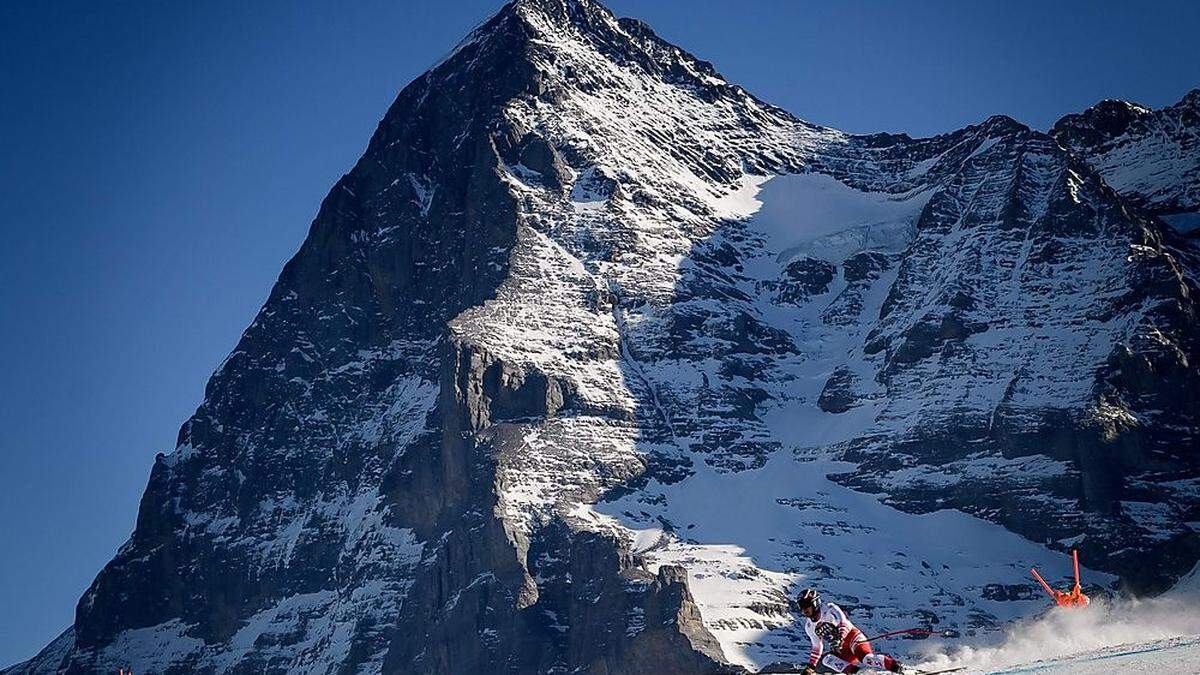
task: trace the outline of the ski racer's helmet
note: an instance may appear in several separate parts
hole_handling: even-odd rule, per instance
[[[802,612],[806,614],[817,609],[821,602],[820,594],[814,589],[808,588],[801,592],[797,600],[797,603]]]

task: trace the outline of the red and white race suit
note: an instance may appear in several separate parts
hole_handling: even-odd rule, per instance
[[[870,644],[841,608],[832,602],[823,604],[816,622],[805,617],[805,629],[812,645],[809,660],[810,665],[815,666],[822,661],[837,672],[851,673],[859,671],[860,664],[868,668],[882,670],[893,670],[897,668],[897,662],[889,656],[874,653]],[[829,653],[822,659],[826,641],[829,641]]]

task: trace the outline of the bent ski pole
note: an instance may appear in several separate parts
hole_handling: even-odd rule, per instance
[[[869,641],[902,635],[911,635],[934,636],[949,638],[954,638],[958,637],[957,631],[949,630],[936,631],[918,628],[912,628],[888,632],[869,637],[860,637],[857,641],[862,642]]]

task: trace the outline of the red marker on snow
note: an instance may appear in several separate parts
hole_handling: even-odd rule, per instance
[[[1087,595],[1082,592],[1079,571],[1078,550],[1072,550],[1075,584],[1070,592],[1063,592],[1055,590],[1042,578],[1035,568],[1031,568],[1032,574],[1045,590],[1050,597],[1054,599],[1058,606],[1070,608],[1079,608],[1088,606],[1090,600]]]

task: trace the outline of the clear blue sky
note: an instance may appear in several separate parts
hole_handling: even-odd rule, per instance
[[[288,2],[87,2],[11,2],[0,5],[0,350],[4,363],[0,403],[0,666],[29,656],[70,623],[77,598],[130,531],[154,452],[171,450],[178,427],[199,402],[206,378],[249,323],[285,260],[297,248],[328,186],[354,163],[394,94],[499,5],[499,1],[310,3]],[[888,130],[927,136],[1004,112],[1038,128],[1104,97],[1121,97],[1161,107],[1200,84],[1200,3],[1011,2],[832,3],[738,0],[612,0],[617,14],[638,16],[761,97],[811,121],[857,132]]]

